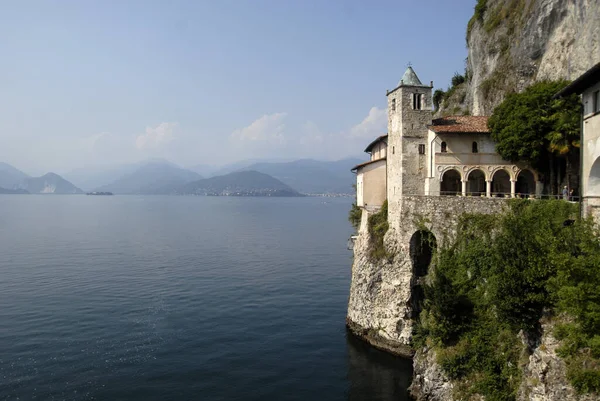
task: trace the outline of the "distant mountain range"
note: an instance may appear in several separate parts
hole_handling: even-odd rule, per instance
[[[353,194],[355,177],[350,171],[353,166],[364,161],[356,157],[338,161],[330,162],[307,159],[288,162],[247,160],[218,168],[207,165],[197,165],[193,169],[210,174],[206,180],[197,172],[182,168],[166,160],[156,159],[139,163],[103,168],[88,168],[75,170],[65,175],[66,179],[54,173],[49,173],[41,177],[31,177],[19,170],[5,163],[0,163],[0,187],[7,191],[17,189],[33,193],[51,193],[74,194],[83,193],[82,188],[88,192],[111,192],[115,194],[203,194],[210,195],[283,196],[296,196],[300,194]]]
[[[117,194],[166,194],[176,192],[177,189],[190,182],[202,179],[200,175],[194,172],[180,168],[170,163],[160,162],[152,162],[142,165],[133,171],[122,176],[111,183],[94,189],[94,191],[111,192]]]
[[[28,191],[29,193],[48,194],[83,194],[82,190],[60,176],[53,173],[48,173],[40,177],[32,177],[26,178],[19,183],[16,189],[20,189]]]
[[[29,193],[50,194],[81,194],[83,191],[58,175],[53,173],[48,173],[40,177],[31,177],[23,172],[8,164],[0,162],[0,194],[25,194]]]
[[[269,175],[255,171],[242,171],[196,181],[186,184],[175,192],[179,194],[187,194],[213,196],[301,196],[301,194],[284,183]]]
[[[365,161],[360,159],[345,159],[338,161],[328,162],[309,159],[304,159],[290,162],[264,162],[252,164],[242,170],[252,170],[268,174],[304,194],[354,194],[355,191],[352,185],[355,183],[356,178],[350,171],[351,168]]]
[[[29,178],[27,174],[6,163],[0,162],[0,187],[7,189],[12,189],[20,184],[24,179]]]

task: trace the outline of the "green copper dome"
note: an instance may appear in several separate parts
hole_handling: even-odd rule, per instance
[[[409,66],[405,72],[403,76],[398,85],[399,86],[424,86],[419,79],[415,72],[411,66]]]

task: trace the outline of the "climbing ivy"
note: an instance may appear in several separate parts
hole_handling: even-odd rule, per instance
[[[540,320],[543,315],[568,316],[565,323],[559,325],[556,334],[563,341],[560,353],[567,363],[567,376],[579,392],[600,392],[600,256],[600,239],[590,221],[579,219],[577,206],[563,201],[540,201],[514,200],[505,214],[493,216],[466,213],[460,219],[455,240],[437,250],[434,269],[425,288],[425,304],[417,325],[415,340],[417,345],[430,344],[438,349],[438,361],[446,373],[461,384],[456,387],[465,396],[477,393],[485,396],[486,400],[514,400],[521,380],[520,357],[525,347],[518,338],[519,331],[533,339],[540,334]]]

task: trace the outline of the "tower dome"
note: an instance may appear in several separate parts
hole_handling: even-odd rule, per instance
[[[399,86],[419,86],[424,87],[427,85],[423,85],[419,79],[417,75],[411,66],[409,66],[403,75],[398,85]]]

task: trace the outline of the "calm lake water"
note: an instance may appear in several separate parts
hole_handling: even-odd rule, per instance
[[[411,373],[410,362],[386,355],[347,335],[344,324],[348,295],[352,253],[346,249],[346,241],[352,231],[346,218],[352,200],[316,198],[222,198],[203,197],[0,195],[0,400],[405,400]]]

